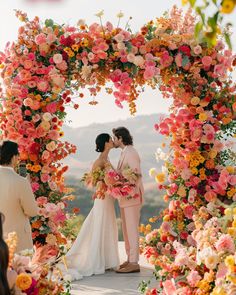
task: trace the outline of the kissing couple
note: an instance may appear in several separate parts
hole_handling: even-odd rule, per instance
[[[95,198],[93,207],[86,218],[76,239],[65,257],[64,271],[72,277],[72,281],[80,279],[84,276],[88,276],[102,274],[109,269],[115,269],[117,273],[127,273],[140,272],[139,259],[139,233],[138,229],[144,190],[142,180],[140,164],[140,158],[137,151],[133,146],[133,139],[128,129],[124,127],[119,127],[112,130],[113,137],[106,133],[99,134],[96,139],[96,150],[99,154],[98,158],[94,161],[91,173],[98,170],[103,171],[105,175],[107,169],[113,169],[118,173],[122,173],[123,168],[128,167],[139,174],[133,185],[135,192],[135,198],[131,198],[123,197],[118,199],[122,224],[122,228],[127,258],[120,266],[118,247],[118,232],[114,205],[115,199],[106,191],[103,198]],[[122,149],[117,169],[113,168],[108,156],[112,148],[118,148]]]

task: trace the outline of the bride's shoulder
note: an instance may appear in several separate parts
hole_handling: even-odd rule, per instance
[[[92,166],[92,171],[99,169],[104,169],[105,165],[105,161],[103,159],[99,158],[95,160]]]

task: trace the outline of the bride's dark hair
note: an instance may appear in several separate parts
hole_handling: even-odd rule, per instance
[[[95,141],[96,145],[96,151],[99,152],[103,152],[105,148],[105,144],[107,141],[108,143],[111,137],[109,134],[105,133],[102,133],[97,136]]]
[[[4,216],[1,212],[0,215],[0,294],[3,295],[10,295],[10,290],[7,279],[7,271],[9,259],[9,254],[8,247],[4,240],[3,239],[3,228],[2,224],[4,219]]]

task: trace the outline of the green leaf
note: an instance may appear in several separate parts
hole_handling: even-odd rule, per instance
[[[51,19],[46,19],[45,22],[46,27],[53,27],[54,23],[55,22]]]
[[[231,41],[230,36],[228,33],[224,33],[224,37],[227,44],[230,49],[232,49],[232,45]]]
[[[196,2],[196,0],[189,0],[190,5],[191,5],[193,8]]]
[[[195,31],[194,34],[197,39],[199,37],[199,33],[202,31],[203,27],[203,23],[199,22],[198,22],[195,27]]]
[[[189,63],[189,59],[188,56],[184,56],[182,62],[182,67],[184,67]]]

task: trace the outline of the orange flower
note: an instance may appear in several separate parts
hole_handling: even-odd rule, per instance
[[[214,160],[212,159],[210,159],[205,162],[205,167],[208,169],[213,169],[215,166]]]
[[[21,290],[25,290],[29,289],[32,283],[32,279],[29,275],[25,273],[22,273],[18,275],[16,279],[16,286]]]
[[[33,228],[38,229],[42,226],[42,222],[39,220],[38,220],[34,222],[33,221],[32,226]]]

